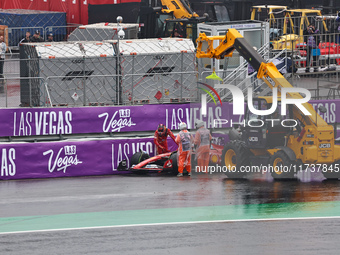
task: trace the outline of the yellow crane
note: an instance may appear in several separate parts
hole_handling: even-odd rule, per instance
[[[295,173],[300,170],[304,171],[308,168],[316,169],[320,169],[326,178],[340,178],[340,145],[335,145],[335,135],[333,126],[327,124],[308,102],[303,105],[311,115],[304,114],[297,106],[293,104],[287,105],[288,114],[286,118],[296,121],[295,127],[274,126],[265,121],[266,116],[257,115],[250,112],[248,107],[245,113],[245,123],[252,119],[266,124],[260,127],[246,126],[248,125],[241,126],[242,131],[241,136],[229,133],[230,138],[234,137],[236,138],[224,146],[222,158],[223,165],[228,168],[227,176],[241,179],[246,172],[242,172],[242,167],[256,165],[259,160],[262,166],[267,165],[272,167],[271,175],[276,179],[285,178],[293,178]],[[282,75],[273,63],[267,63],[250,45],[236,29],[229,29],[225,36],[207,36],[203,33],[199,34],[197,41],[197,58],[210,58],[221,59],[232,56],[234,50],[237,50],[242,57],[257,71],[257,78],[262,80],[272,89],[277,88],[279,97],[281,91],[285,88],[294,88]],[[253,104],[257,103],[258,109],[263,110],[271,108],[273,101],[273,97],[261,97],[253,99]],[[303,98],[301,94],[296,92],[291,92],[286,95],[291,99],[299,99]],[[214,49],[213,42],[218,41],[219,45]],[[326,109],[318,109],[322,112]],[[237,132],[235,129],[230,132]]]

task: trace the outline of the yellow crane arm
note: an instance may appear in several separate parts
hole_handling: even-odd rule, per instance
[[[186,4],[184,0],[161,0],[162,5],[167,7],[167,10],[163,10],[166,12],[173,12],[174,17],[177,19],[191,18],[195,17],[199,17],[196,13],[192,11],[188,5]]]

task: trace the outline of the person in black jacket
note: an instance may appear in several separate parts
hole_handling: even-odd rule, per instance
[[[53,34],[51,33],[47,35],[49,36],[48,37],[47,42],[53,42]]]
[[[31,33],[28,31],[27,31],[24,38],[21,40],[20,39],[19,45],[22,43],[26,43],[31,42],[31,38],[29,37],[31,37]]]
[[[318,49],[319,42],[320,40],[318,34],[320,33],[318,29],[315,29],[315,26],[312,24],[310,24],[304,32],[304,40],[306,44],[306,54],[307,52],[306,59],[306,72],[309,72],[310,70],[310,62],[312,55],[312,50],[314,49]],[[316,70],[313,71],[318,71],[317,64],[318,60],[318,56],[314,54],[313,59],[312,66],[315,66]]]
[[[31,42],[44,42],[44,39],[40,36],[40,32],[37,30],[33,36],[31,38]]]

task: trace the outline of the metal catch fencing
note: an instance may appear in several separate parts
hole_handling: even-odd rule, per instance
[[[197,99],[197,74],[195,60],[195,54],[183,52],[179,54],[136,55],[121,56],[122,92],[122,99],[124,104],[163,103],[189,102]]]
[[[200,96],[197,82],[204,75],[194,70],[186,70],[184,65],[182,71],[170,71],[166,69],[152,69],[148,72],[137,67],[142,68],[147,62],[140,61],[132,56],[121,60],[126,69],[121,69],[122,73],[117,73],[115,69],[116,57],[96,58],[50,59],[39,69],[50,75],[43,77],[39,72],[37,76],[36,60],[28,59],[21,59],[17,56],[7,56],[4,67],[5,78],[0,80],[0,107],[59,107],[121,105],[128,105],[164,103],[197,102]],[[301,76],[290,81],[292,85],[309,89],[312,93],[313,99],[340,99],[340,72],[326,73],[314,78]],[[30,66],[30,76],[20,76],[19,67],[20,63]],[[129,66],[135,68],[134,72],[127,72]],[[98,69],[97,73],[92,72],[91,65]],[[63,69],[66,71],[60,75],[57,69]],[[156,67],[165,67],[160,64]],[[135,62],[140,62],[137,66]]]
[[[35,55],[33,46],[29,45],[26,49],[25,58],[19,58],[19,54],[8,54],[4,67],[5,78],[0,81],[0,107],[46,107],[124,105],[190,102],[196,101],[198,96],[197,81],[198,74],[196,70],[194,54],[184,52],[177,54],[147,55],[136,55],[120,56],[119,60],[117,56],[101,54],[93,57],[87,49],[88,56],[75,55],[75,52],[70,52],[71,57],[62,57],[55,51],[55,56]]]

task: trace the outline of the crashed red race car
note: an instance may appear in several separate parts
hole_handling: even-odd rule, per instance
[[[130,168],[127,168],[128,164],[127,160],[122,160],[119,164],[117,171],[129,171],[141,174],[152,173],[158,173],[162,172],[176,175],[178,174],[177,155],[177,151],[174,152],[170,152],[158,155],[151,157],[145,152],[138,152],[133,155],[130,160]],[[221,160],[221,156],[223,148],[223,146],[212,144],[210,151],[210,163],[215,164],[220,164]],[[192,158],[192,166],[195,166],[195,153],[193,153]],[[184,168],[183,173],[186,174],[186,170]]]
[[[142,174],[149,173],[160,173],[160,172],[172,174],[177,175],[178,171],[177,158],[177,151],[157,155],[150,157],[146,152],[140,151],[132,155],[132,157],[128,160],[125,159],[120,162],[117,169],[119,171],[130,171],[136,173]],[[221,159],[222,153],[226,139],[226,134],[223,132],[216,132],[213,134],[213,138],[210,149],[210,164],[215,165],[221,163]],[[195,155],[195,151],[192,154],[192,163],[193,169],[196,164]],[[184,175],[187,171],[184,169]]]
[[[177,175],[178,171],[177,160],[177,151],[161,154],[151,157],[145,152],[141,151],[135,153],[130,159],[130,168],[127,167],[128,163],[126,159],[120,162],[117,171],[129,171],[142,174],[145,173],[150,173],[154,172],[158,173],[160,172],[164,172],[172,174]]]

